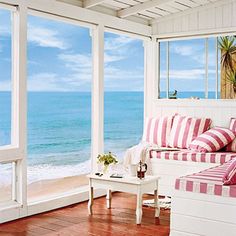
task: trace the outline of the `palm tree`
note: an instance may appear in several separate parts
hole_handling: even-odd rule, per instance
[[[221,51],[221,98],[229,99],[236,98],[236,76],[235,78],[236,72],[236,36],[227,36],[223,37],[220,37],[218,41],[218,46]],[[230,89],[232,88],[233,90]]]
[[[236,94],[236,70],[233,71],[231,71],[227,73],[227,80],[233,85],[233,89]]]
[[[223,37],[220,37],[219,42],[219,49],[220,49],[222,54],[221,55],[221,62],[222,66],[225,70],[226,71],[230,70],[232,72],[236,71],[235,70],[234,65],[236,62],[233,56],[235,53],[236,55],[236,45],[234,44],[235,42],[236,36],[227,36]]]

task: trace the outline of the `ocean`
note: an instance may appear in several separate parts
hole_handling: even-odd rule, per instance
[[[46,179],[51,179],[84,174],[89,173],[91,168],[91,96],[89,92],[28,92],[28,156],[27,160],[28,168],[28,183]],[[143,122],[143,92],[105,92],[104,113],[104,142],[105,152],[110,151],[117,155],[118,159],[122,160],[125,150],[139,142],[142,136]],[[11,106],[11,96],[10,92],[0,92],[0,146],[10,144],[10,136],[11,130],[10,126]],[[0,185],[9,181],[7,176],[10,176],[10,165],[2,165],[0,167]],[[193,96],[204,97],[202,92],[185,93],[178,95],[182,97],[188,97]],[[214,93],[210,93],[209,97],[214,97]],[[164,97],[164,92],[161,96]]]
[[[91,94],[88,92],[28,92],[28,156],[27,160],[28,166],[28,183],[46,179],[51,179],[90,173],[91,165]],[[142,135],[143,121],[143,92],[105,92],[104,115],[104,134],[105,152],[110,151],[117,155],[118,159],[122,160],[125,150],[133,145],[138,143]],[[10,107],[11,99],[11,94],[3,91],[0,95],[0,123],[0,145],[10,144],[10,121],[11,111]],[[0,165],[0,171],[5,175],[4,179],[0,177],[0,184],[7,181],[7,176],[10,176],[10,165]]]

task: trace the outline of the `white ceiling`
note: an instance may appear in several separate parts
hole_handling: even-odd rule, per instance
[[[77,1],[80,6],[94,11],[97,11],[116,16],[116,17],[125,18],[129,20],[138,21],[141,23],[149,24],[151,21],[160,19],[162,17],[173,14],[193,8],[202,6],[218,0],[82,0],[84,1],[76,0],[61,0],[64,1]]]

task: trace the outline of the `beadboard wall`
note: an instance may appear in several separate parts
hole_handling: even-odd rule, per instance
[[[159,20],[153,22],[153,34],[157,36],[157,38],[164,38],[193,36],[207,34],[235,33],[236,33],[236,0],[220,0],[214,1],[206,5],[191,9],[172,15],[160,18]]]

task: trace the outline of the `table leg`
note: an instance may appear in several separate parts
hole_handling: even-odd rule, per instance
[[[137,199],[136,214],[136,224],[141,224],[142,216],[142,194],[140,189],[139,187],[137,195]]]
[[[88,207],[88,211],[89,215],[92,215],[92,211],[93,201],[93,187],[90,186],[89,189],[89,196]]]
[[[154,190],[154,196],[155,210],[155,216],[157,219],[160,215],[160,208],[159,203],[158,190],[156,190],[158,189]],[[158,181],[157,183],[157,189],[158,187]]]
[[[111,207],[111,203],[112,195],[111,190],[107,190],[107,194],[106,198],[107,208],[110,209]]]

